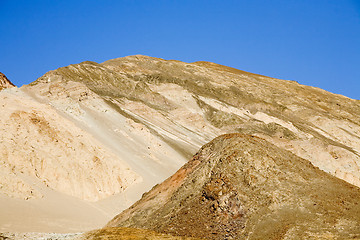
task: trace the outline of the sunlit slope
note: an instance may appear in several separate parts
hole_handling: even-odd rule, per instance
[[[250,73],[208,62],[185,63],[178,61],[169,61],[143,56],[131,56],[107,61],[101,64],[86,62],[65,67],[48,73],[34,83],[35,87],[43,89],[42,95],[51,101],[56,101],[56,86],[75,81],[85,85],[92,91],[100,96],[110,106],[120,114],[144,127],[154,136],[172,146],[180,153],[186,157],[194,153],[198,147],[222,133],[239,132],[260,136],[282,148],[286,149],[301,157],[309,160],[321,169],[358,186],[360,185],[359,157],[360,147],[360,102],[340,95],[333,94],[317,88],[301,85],[293,81],[280,80]],[[80,93],[73,99],[80,106],[87,93]],[[154,143],[149,149],[156,148]],[[140,150],[147,152],[146,148]]]
[[[97,223],[91,226],[99,227],[112,217],[138,200],[142,194],[173,174],[205,143],[222,134],[237,132],[261,137],[277,146],[311,162],[319,168],[356,186],[360,186],[359,156],[360,146],[359,101],[354,100],[316,88],[301,85],[295,82],[275,79],[250,73],[209,62],[186,63],[173,60],[166,60],[138,55],[110,60],[100,64],[89,61],[60,68],[49,72],[31,84],[19,88],[4,89],[0,92],[2,121],[1,139],[1,190],[2,212],[8,213],[11,209],[5,206],[11,206],[19,210],[11,216],[11,225],[6,218],[0,228],[23,231],[26,224],[21,224],[21,211],[31,205],[33,210],[43,209],[44,217],[49,211],[45,210],[57,205],[56,200],[81,208],[82,216],[69,208],[65,211],[60,208],[46,221],[40,221],[46,231],[61,229],[65,231],[71,226],[81,226],[73,230],[88,230],[90,226],[76,225],[84,218],[91,218],[100,212]],[[40,218],[29,211],[27,222],[37,222]],[[65,221],[72,217],[77,221]],[[16,204],[9,205],[16,198]],[[64,218],[58,216],[66,212]]]
[[[186,236],[212,239],[347,239],[360,237],[360,203],[360,189],[350,184],[320,170],[307,161],[260,138],[248,135],[236,134],[227,134],[216,138],[202,147],[196,155],[175,174],[143,195],[142,199],[107,223],[107,227],[131,227],[144,228],[177,236]]]
[[[0,231],[66,231],[77,231],[98,227],[112,215],[91,203],[123,192],[129,187],[142,181],[142,177],[133,171],[127,163],[121,156],[117,155],[88,132],[84,131],[71,121],[61,115],[52,106],[38,101],[19,89],[13,88],[0,91],[0,217]],[[89,219],[90,216],[98,218]]]

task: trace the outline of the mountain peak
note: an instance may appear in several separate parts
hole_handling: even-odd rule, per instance
[[[107,227],[134,227],[150,229],[160,232],[178,236],[198,237],[208,239],[244,239],[248,237],[252,239],[308,239],[312,237],[320,237],[327,233],[329,237],[341,238],[355,234],[360,234],[358,227],[360,220],[360,209],[356,199],[360,199],[360,189],[355,187],[324,172],[315,167],[309,162],[258,137],[240,134],[227,134],[218,137],[202,147],[196,155],[176,173],[161,184],[156,186],[149,192],[143,195],[142,199],[112,220]],[[347,222],[346,226],[336,228],[332,223]],[[331,214],[326,212],[331,208]]]
[[[0,90],[4,89],[5,88],[15,87],[15,86],[4,74],[0,72]]]

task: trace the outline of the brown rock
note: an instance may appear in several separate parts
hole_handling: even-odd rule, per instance
[[[11,82],[4,74],[0,72],[0,90],[5,89],[3,88],[8,88],[16,86],[12,83]]]
[[[360,204],[360,189],[328,174],[315,167],[308,161],[300,158],[288,151],[279,148],[263,139],[253,136],[237,134],[229,134],[218,137],[202,147],[196,155],[174,175],[144,195],[141,200],[109,222],[107,227],[130,227],[145,228],[169,234],[210,239],[299,239],[326,238],[342,239],[351,237],[360,238]]]

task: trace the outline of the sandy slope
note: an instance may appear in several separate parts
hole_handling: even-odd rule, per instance
[[[19,198],[39,198],[38,189],[25,189],[34,178],[40,180],[47,186],[61,192],[86,200],[95,201],[121,191],[141,179],[136,173],[132,171],[125,161],[111,152],[100,142],[88,133],[80,129],[70,121],[62,117],[50,106],[37,102],[20,90],[14,88],[1,92],[1,134],[0,138],[1,144],[0,148],[2,169],[16,175],[16,178],[23,182],[24,188],[18,188],[16,192]],[[3,184],[2,189],[6,191],[10,184]]]
[[[63,105],[82,112],[78,115],[67,115],[52,106],[20,89],[1,90],[0,95],[2,105],[0,109],[1,119],[0,151],[1,155],[0,200],[0,216],[0,231],[45,231],[68,232],[89,230],[100,227],[119,211],[123,210],[139,198],[141,194],[174,172],[185,162],[181,155],[132,121],[119,114],[110,108],[100,99],[94,100],[91,106],[84,106],[78,109],[69,102]],[[168,153],[174,156],[170,161],[166,161]],[[148,149],[149,143],[153,144],[153,149]],[[142,147],[146,153],[139,152]],[[98,113],[106,113],[105,117]]]
[[[0,163],[1,167],[0,184],[0,223],[0,231],[65,231],[76,231],[98,227],[112,215],[89,202],[79,199],[96,200],[123,191],[130,185],[141,182],[141,177],[132,171],[127,164],[116,156],[97,140],[87,133],[76,127],[73,123],[62,117],[48,105],[37,102],[19,89],[14,88],[0,92],[1,133],[0,138]]]

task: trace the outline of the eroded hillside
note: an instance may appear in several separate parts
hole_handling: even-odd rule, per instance
[[[141,200],[114,218],[106,227],[132,227],[145,228],[178,236],[186,236],[210,239],[339,239],[360,238],[360,225],[360,189],[350,184],[320,170],[307,161],[260,138],[254,136],[238,134],[230,134],[220,136],[202,147],[198,153],[174,175],[144,195]]]
[[[15,86],[14,84],[10,82],[10,81],[4,74],[0,72],[0,90],[7,88],[10,88]]]
[[[30,178],[34,178],[45,185],[60,192],[68,194],[85,200],[94,201],[101,199],[122,191],[135,182],[141,181],[141,177],[131,170],[125,161],[111,152],[100,142],[88,133],[78,128],[72,122],[58,114],[51,106],[37,102],[17,89],[11,91],[3,92],[0,96],[1,102],[0,137],[1,171],[10,181],[0,181],[1,192],[14,197],[26,199],[43,197],[41,192],[32,186]]]
[[[0,230],[28,231],[27,225],[17,219],[26,219],[26,223],[36,223],[41,231],[89,230],[89,225],[81,225],[84,221],[101,215],[91,227],[99,227],[116,214],[130,206],[152,187],[170,176],[192,157],[201,146],[222,134],[236,132],[260,137],[283,149],[309,161],[321,169],[356,186],[360,186],[359,156],[360,148],[360,102],[319,89],[301,85],[295,82],[276,79],[250,73],[208,62],[187,63],[137,55],[110,60],[100,64],[88,61],[50,71],[29,85],[19,88],[5,89],[0,92],[1,114],[0,157],[2,168],[0,195],[0,211],[5,214],[13,212],[8,219],[0,220]],[[52,211],[61,202],[61,206]]]
[[[85,62],[73,65],[50,72],[36,81],[31,89],[41,89],[41,95],[51,102],[59,101],[53,98],[57,93],[56,86],[64,87],[66,83],[75,81],[85,85],[102,98],[122,115],[137,122],[157,137],[176,147],[178,151],[187,157],[191,156],[200,146],[222,133],[237,132],[261,136],[274,144],[310,161],[321,169],[360,187],[360,173],[359,169],[360,149],[360,102],[340,95],[333,94],[317,88],[301,85],[295,82],[276,79],[250,73],[208,62],[185,63],[178,61],[169,61],[143,56],[132,56],[112,60],[99,64],[92,62]],[[77,95],[78,103],[87,96],[84,92]],[[154,144],[150,144],[150,149],[155,148]]]

